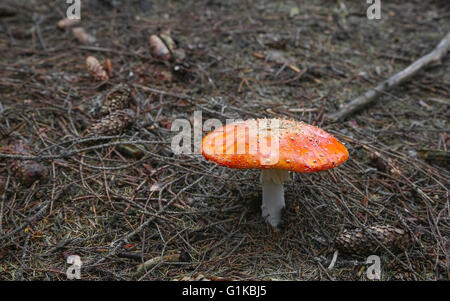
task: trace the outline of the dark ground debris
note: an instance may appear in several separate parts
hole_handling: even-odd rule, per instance
[[[83,1],[81,25],[96,41],[82,45],[70,29],[60,30],[56,25],[65,15],[66,1],[1,1],[0,17],[0,154],[10,154],[14,141],[24,141],[30,149],[19,158],[0,157],[0,280],[38,279],[66,280],[67,254],[78,254],[83,261],[82,278],[88,280],[172,280],[198,274],[242,280],[282,279],[299,280],[366,280],[363,270],[366,256],[340,254],[333,269],[327,269],[334,252],[334,239],[345,230],[383,224],[401,228],[409,234],[414,243],[400,251],[376,249],[382,260],[382,280],[426,280],[449,279],[449,150],[450,58],[420,72],[411,80],[380,98],[376,104],[341,123],[332,124],[326,120],[326,115],[429,52],[450,29],[450,1],[382,1],[382,20],[367,20],[365,1],[174,1]],[[226,119],[269,117],[287,117],[320,126],[346,144],[351,158],[339,168],[315,174],[295,174],[285,188],[287,205],[282,229],[276,233],[264,223],[260,214],[261,191],[258,172],[225,169],[206,161],[199,155],[174,155],[170,148],[172,122],[180,117],[192,121],[194,111],[201,111],[203,119],[216,118],[225,123]],[[82,137],[85,130],[100,118],[98,112],[103,100],[120,83],[131,87],[131,109],[137,113],[136,121],[113,138],[93,141]],[[169,33],[177,48],[171,61],[157,60],[150,54],[149,35]],[[24,183],[11,166],[28,158],[46,167],[46,175],[30,183]],[[101,62],[110,59],[109,81],[95,82],[86,70],[85,61],[87,56],[95,56]],[[135,273],[140,263],[159,256],[169,256],[142,272]],[[430,151],[441,154],[428,161]]]

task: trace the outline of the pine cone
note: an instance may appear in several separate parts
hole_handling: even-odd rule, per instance
[[[132,123],[135,117],[134,111],[130,109],[127,109],[116,111],[108,115],[97,122],[91,125],[86,131],[85,136],[111,136],[121,134],[124,129]]]
[[[374,237],[392,251],[402,249],[409,247],[412,242],[408,234],[404,230],[387,225],[375,225],[364,229],[358,228],[350,231],[346,230],[336,238],[335,242],[336,248],[345,253],[350,253],[363,255],[368,254],[373,254],[381,246],[368,233],[372,234]]]
[[[128,85],[124,84],[120,84],[112,89],[107,95],[99,111],[101,115],[106,115],[116,111],[128,108],[130,104],[129,98],[131,94],[131,91]]]
[[[12,165],[12,170],[14,174],[19,180],[22,184],[26,185],[30,185],[37,180],[44,181],[47,175],[47,171],[43,165],[38,162],[32,160],[22,161],[15,160]]]
[[[105,81],[109,79],[109,78],[106,72],[103,67],[100,63],[95,57],[91,56],[90,56],[86,58],[86,67],[90,75],[96,80],[101,81]]]

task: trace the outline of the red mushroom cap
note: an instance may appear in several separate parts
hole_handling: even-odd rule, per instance
[[[333,168],[347,160],[348,154],[346,147],[330,134],[314,126],[298,121],[278,119],[252,119],[244,121],[235,122],[214,130],[205,136],[202,141],[201,152],[205,158],[223,166],[241,169],[279,169],[305,173],[320,171]]]

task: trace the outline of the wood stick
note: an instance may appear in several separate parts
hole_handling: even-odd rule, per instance
[[[436,62],[442,59],[446,54],[450,46],[450,30],[433,51],[417,60],[405,69],[397,73],[379,84],[374,88],[361,95],[353,100],[338,111],[328,116],[331,121],[340,121],[366,106],[374,102],[379,95],[399,85],[423,68],[433,62]]]

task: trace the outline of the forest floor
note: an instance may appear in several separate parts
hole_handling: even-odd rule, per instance
[[[450,28],[450,1],[382,1],[381,20],[368,20],[366,1],[190,1],[149,1],[82,1],[80,26],[96,39],[83,44],[70,29],[60,30],[56,23],[66,16],[66,1],[30,1],[1,1],[0,12],[0,280],[66,280],[67,256],[80,255],[82,280],[174,280],[201,274],[212,279],[261,280],[366,280],[366,255],[339,253],[335,266],[328,269],[335,250],[335,239],[345,230],[385,224],[405,230],[412,243],[397,251],[382,245],[368,252],[381,257],[382,280],[427,280],[450,279],[449,171],[450,57],[428,67],[397,88],[383,94],[376,103],[340,122],[329,122],[327,115],[434,49]],[[275,232],[261,217],[260,171],[228,169],[205,160],[195,148],[192,154],[174,155],[170,141],[179,132],[170,130],[175,119],[193,120],[196,111],[201,113],[204,121],[213,117],[220,120],[270,117],[289,118],[319,126],[345,143],[350,155],[348,161],[332,170],[311,174],[295,174],[285,185],[286,208],[281,229]],[[103,99],[118,83],[130,86],[136,120],[117,137],[86,143],[82,133],[99,118],[98,111]],[[169,32],[184,60],[160,61],[150,54],[149,35]],[[94,56],[102,63],[110,59],[109,81],[95,81],[86,70],[86,56]],[[39,176],[29,181],[20,171],[33,163]],[[151,259],[142,270],[137,266]]]

